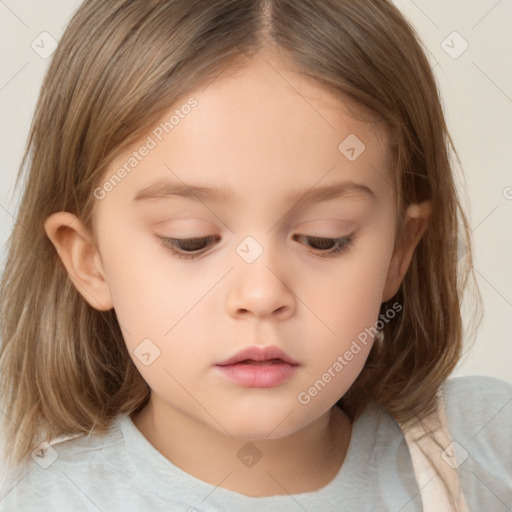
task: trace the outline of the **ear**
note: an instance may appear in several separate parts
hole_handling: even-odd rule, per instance
[[[401,240],[397,241],[389,266],[382,298],[382,302],[390,300],[398,291],[403,279],[412,259],[414,251],[422,236],[428,227],[432,209],[430,201],[426,201],[422,203],[409,205],[405,214],[405,240]]]
[[[113,309],[112,299],[99,253],[88,231],[78,217],[68,212],[58,212],[51,215],[45,220],[44,227],[46,234],[55,247],[75,287],[93,308],[102,311]]]

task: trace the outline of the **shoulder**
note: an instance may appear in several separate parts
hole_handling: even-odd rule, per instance
[[[469,432],[476,428],[488,428],[493,430],[500,425],[512,425],[512,384],[503,380],[494,377],[476,375],[468,376],[453,377],[444,382],[442,389],[448,422]]]
[[[493,377],[476,375],[470,376],[452,377],[446,381],[442,387],[447,422],[450,430],[456,436],[473,441],[485,438],[495,443],[508,438],[512,424],[512,384]]]
[[[512,384],[504,380],[494,377],[482,375],[471,375],[469,376],[457,376],[447,379],[443,385],[444,391],[451,395],[455,395],[467,392],[475,393],[475,397],[485,397],[500,396],[512,398]]]
[[[20,472],[7,477],[0,491],[0,512],[19,510],[57,511],[73,509],[74,512],[79,512],[93,510],[92,492],[102,488],[108,476],[108,468],[115,464],[118,473],[127,466],[122,460],[124,453],[122,446],[124,441],[116,419],[106,433],[96,433],[63,440],[55,440],[41,445],[33,452],[26,465]],[[122,478],[122,474],[117,475]]]
[[[494,377],[482,376],[451,377],[442,386],[447,424],[452,442],[451,446],[455,454],[463,491],[468,501],[476,510],[500,510],[504,503],[512,504],[512,445],[510,438],[512,427],[512,384]]]

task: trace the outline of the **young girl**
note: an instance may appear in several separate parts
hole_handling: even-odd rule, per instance
[[[145,0],[85,0],[60,41],[43,86],[27,146],[28,178],[12,236],[2,283],[0,381],[6,478],[0,494],[0,511],[305,511],[510,510],[512,503],[512,385],[490,377],[448,378],[462,354],[461,300],[472,265],[468,224],[456,193],[450,162],[451,146],[435,81],[416,34],[389,0]],[[459,240],[469,249],[463,257],[456,255]]]

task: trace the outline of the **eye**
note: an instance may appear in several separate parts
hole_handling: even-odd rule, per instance
[[[334,239],[330,238],[316,237],[304,235],[296,235],[296,239],[305,239],[309,241],[308,245],[314,249],[322,252],[321,256],[326,257],[342,254],[350,249],[353,245],[354,235],[350,235]]]
[[[171,250],[171,252],[179,258],[188,259],[194,258],[203,253],[205,248],[212,242],[219,242],[220,236],[211,236],[183,239],[178,239],[158,236],[161,240],[163,246]],[[315,237],[304,235],[295,235],[294,239],[305,239],[309,241],[307,245],[320,252],[323,257],[327,257],[341,254],[349,250],[353,243],[354,235],[350,235],[334,239],[330,238]]]
[[[206,246],[209,242],[221,240],[219,236],[211,236],[183,239],[178,239],[163,237],[159,236],[163,245],[179,258],[192,258],[197,256]]]

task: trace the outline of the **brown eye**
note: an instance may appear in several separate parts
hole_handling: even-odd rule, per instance
[[[173,254],[179,258],[191,259],[203,254],[205,249],[213,242],[219,242],[220,236],[211,236],[182,239],[171,238],[159,236],[163,246],[170,250]],[[307,240],[306,244],[314,250],[320,252],[322,256],[328,257],[341,254],[349,250],[353,243],[354,235],[351,235],[339,238],[332,238],[316,237],[304,235],[296,235],[294,239],[301,240]]]
[[[179,239],[163,237],[159,237],[161,240],[163,245],[180,258],[192,258],[202,253],[202,251],[210,244],[208,242],[217,241],[221,238],[217,236],[209,236],[205,237],[191,238],[183,239]]]
[[[335,254],[340,254],[348,250],[352,245],[354,237],[353,235],[333,239],[333,238],[314,237],[305,235],[297,235],[296,238],[309,240],[308,241],[307,245],[318,251],[323,252],[326,257]]]

